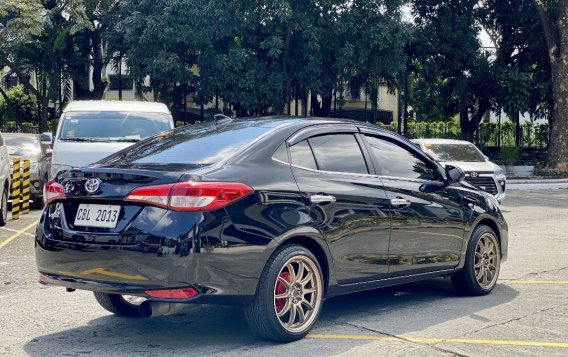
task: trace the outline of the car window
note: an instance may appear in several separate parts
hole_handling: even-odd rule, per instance
[[[425,149],[433,153],[437,160],[442,161],[454,161],[477,162],[485,162],[486,160],[483,154],[472,144],[433,144],[425,143]]]
[[[317,168],[316,162],[309,144],[307,140],[305,140],[293,145],[290,149],[291,159],[293,165],[305,168],[316,170]]]
[[[41,151],[41,148],[37,139],[37,138],[26,136],[6,136],[5,141],[8,151],[9,156],[10,155],[26,157],[37,155],[39,155]]]
[[[215,164],[228,158],[270,130],[272,127],[254,126],[246,122],[237,122],[226,126],[218,126],[210,123],[183,127],[146,140],[136,144],[101,161],[102,165],[143,166],[158,166],[167,164],[185,166],[202,166]]]
[[[273,157],[273,159],[284,162],[289,163],[288,155],[287,150],[286,143],[281,144],[279,147],[275,152],[272,157]]]
[[[59,139],[70,141],[91,141],[95,142],[116,141],[139,141],[145,139],[163,131],[171,129],[170,115],[163,113],[125,112],[68,112],[64,114]]]
[[[368,174],[367,166],[360,147],[354,135],[350,134],[332,134],[313,137],[308,139],[316,159],[319,170],[349,173]]]
[[[370,136],[366,136],[368,142],[372,153],[376,158],[378,165],[378,174],[382,176],[387,176],[414,179],[437,180],[439,175],[436,170],[427,163],[406,149],[392,142],[374,137]]]

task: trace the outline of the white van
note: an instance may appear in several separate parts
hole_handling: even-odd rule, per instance
[[[51,177],[55,176],[59,171],[86,166],[142,140],[164,131],[174,129],[174,123],[170,112],[166,105],[159,103],[116,101],[77,101],[69,104],[65,109],[60,119],[53,145],[51,165]]]

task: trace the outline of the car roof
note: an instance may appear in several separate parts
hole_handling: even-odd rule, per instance
[[[472,145],[472,143],[468,141],[461,140],[447,139],[438,139],[433,138],[429,139],[416,139],[410,140],[415,143],[434,144],[445,144],[464,145]]]
[[[266,116],[264,117],[246,117],[233,119],[225,125],[241,125],[245,123],[249,126],[252,126],[283,129],[289,128],[298,129],[314,125],[337,124],[348,124],[363,127],[368,127],[379,130],[391,132],[368,123],[364,122],[347,119],[337,118],[315,117],[278,116]],[[208,121],[201,124],[213,124],[213,121]]]
[[[63,112],[83,111],[84,112],[119,111],[140,112],[161,113],[170,114],[168,107],[165,104],[152,102],[130,101],[75,101],[68,104]]]

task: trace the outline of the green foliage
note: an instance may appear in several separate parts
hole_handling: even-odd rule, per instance
[[[531,76],[525,73],[522,73],[515,69],[507,69],[503,71],[500,80],[500,85],[498,97],[498,101],[505,112],[506,113],[511,116],[528,111],[530,108],[531,86]]]
[[[500,154],[500,158],[502,162],[506,165],[512,165],[517,161],[519,154],[518,148],[513,146],[507,146],[502,148],[501,149]]]
[[[6,92],[8,98],[14,112],[15,118],[11,118],[11,113],[5,100],[0,96],[0,117],[3,123],[6,123],[12,121],[21,123],[25,121],[37,121],[37,103],[36,98],[25,90],[23,86],[19,85]]]
[[[411,69],[413,70],[411,104],[418,114],[418,119],[429,120],[442,120],[459,114],[462,134],[471,137],[483,115],[490,107],[496,91],[494,67],[488,55],[480,50],[481,45],[477,36],[480,31],[478,19],[478,0],[415,0],[414,5],[417,27],[414,43],[407,49],[412,58]]]
[[[408,35],[401,21],[400,0],[307,0],[281,1],[211,0],[207,1],[187,0],[123,0],[120,7],[118,29],[123,35],[129,65],[133,76],[138,79],[151,75],[153,89],[158,92],[158,98],[176,103],[181,97],[176,95],[178,86],[195,97],[196,103],[206,103],[216,96],[234,107],[240,115],[252,115],[283,111],[292,97],[305,101],[308,93],[321,95],[329,106],[333,90],[341,87],[344,81],[354,81],[358,78],[365,78],[360,87],[372,89],[377,86],[379,77],[393,84],[404,62],[402,49]]]

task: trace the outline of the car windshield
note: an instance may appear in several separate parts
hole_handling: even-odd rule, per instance
[[[271,125],[257,126],[250,122],[241,121],[224,126],[219,126],[209,123],[180,128],[137,144],[110,157],[99,163],[104,165],[139,166],[161,166],[165,165],[200,166],[215,164],[227,158],[271,129]]]
[[[474,162],[485,162],[486,160],[483,154],[472,144],[425,144],[426,150],[433,154],[438,161],[449,162],[453,161]]]
[[[4,136],[4,141],[7,147],[9,155],[28,157],[33,156],[39,154],[41,150],[39,146],[36,138],[32,137]]]
[[[101,112],[66,112],[62,119],[63,120],[59,140],[72,141],[112,142],[116,141],[135,142],[152,136],[162,131],[171,129],[170,124],[170,115],[163,113],[123,112]]]

